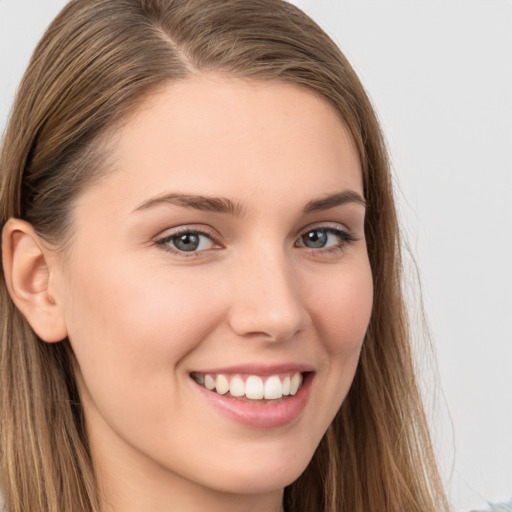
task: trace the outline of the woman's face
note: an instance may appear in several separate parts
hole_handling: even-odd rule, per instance
[[[347,394],[355,372],[372,305],[372,279],[364,236],[364,208],[361,166],[350,134],[327,102],[307,90],[288,84],[244,81],[216,76],[198,76],[172,85],[149,98],[115,136],[111,167],[105,178],[79,195],[73,212],[74,234],[66,261],[54,276],[69,336],[78,364],[77,376],[96,467],[107,487],[121,481],[171,482],[203,492],[256,493],[278,492],[302,473]]]

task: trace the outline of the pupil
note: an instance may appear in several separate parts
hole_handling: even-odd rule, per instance
[[[193,251],[197,249],[199,245],[199,235],[192,233],[184,234],[179,236],[174,242],[175,246],[179,249],[183,251]]]
[[[321,248],[325,246],[327,242],[327,233],[322,230],[313,230],[304,235],[303,240],[305,245],[311,248]]]

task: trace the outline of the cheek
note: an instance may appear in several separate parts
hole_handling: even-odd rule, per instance
[[[72,282],[68,290],[69,306],[68,328],[70,341],[79,366],[77,377],[81,396],[90,421],[95,424],[105,422],[122,436],[130,431],[135,437],[144,436],[149,424],[161,432],[175,431],[178,425],[169,426],[175,420],[162,414],[163,403],[174,410],[184,410],[182,399],[184,391],[184,367],[181,363],[211,334],[219,317],[216,301],[205,298],[205,291],[200,282],[180,273],[170,275],[169,268],[138,262],[97,258],[77,261]],[[102,265],[95,266],[95,261],[101,261]],[[86,267],[88,272],[79,272]]]
[[[67,303],[69,336],[83,373],[98,373],[107,369],[112,377],[128,379],[145,375],[155,380],[161,377],[160,367],[168,380],[171,367],[179,364],[180,360],[211,332],[219,315],[216,309],[216,302],[205,298],[205,290],[196,279],[191,281],[186,274],[170,275],[170,270],[141,262],[110,261],[105,258],[95,257],[81,262],[76,260],[76,267],[69,290]],[[95,266],[95,261],[102,261],[102,266]],[[87,272],[80,272],[80,268],[87,266]]]
[[[316,292],[311,294],[311,303],[315,305],[313,310],[314,322],[319,330],[327,351],[331,356],[354,355],[357,359],[368,326],[371,314],[373,301],[373,281],[369,263],[364,259],[356,265],[351,265],[349,270],[341,269],[339,276],[332,276],[324,281],[322,286],[316,286]]]
[[[322,357],[319,363],[315,401],[317,410],[310,420],[309,431],[323,435],[334,418],[346,397],[351,385],[358,365],[361,349],[371,315],[373,300],[373,284],[371,270],[366,258],[361,257],[359,261],[351,261],[326,275],[317,279],[314,287],[309,287],[310,291],[308,295],[311,315],[318,345],[322,347]],[[311,445],[313,450],[320,437],[313,437]]]

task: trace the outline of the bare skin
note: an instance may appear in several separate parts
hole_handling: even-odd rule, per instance
[[[360,163],[349,132],[326,101],[303,89],[291,85],[244,81],[216,76],[199,76],[172,85],[149,98],[115,136],[114,166],[102,180],[79,195],[73,215],[74,235],[66,256],[46,254],[51,296],[56,309],[55,333],[47,326],[41,337],[50,342],[68,335],[79,363],[77,377],[102,494],[103,512],[204,512],[277,512],[282,510],[283,489],[301,475],[347,393],[355,372],[372,307],[372,280],[364,235],[365,211]],[[301,373],[304,390],[276,401],[241,398],[254,409],[232,416],[216,405],[218,394],[196,381],[208,374],[225,373],[228,378],[243,372],[265,380],[272,374]],[[23,224],[9,223],[4,239],[17,241],[14,257],[28,244],[17,243],[35,235]],[[286,404],[275,415],[262,408],[277,402]],[[262,411],[263,425],[254,419],[251,410]],[[37,311],[29,319],[37,331]]]

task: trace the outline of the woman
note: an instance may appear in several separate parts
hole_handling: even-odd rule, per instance
[[[448,509],[439,480],[412,366],[405,311],[400,288],[400,242],[385,149],[373,110],[354,72],[331,40],[297,8],[277,0],[92,0],[74,0],[56,18],[36,50],[18,94],[1,153],[3,254],[1,380],[1,486],[8,511],[242,510],[247,511],[436,511]]]

